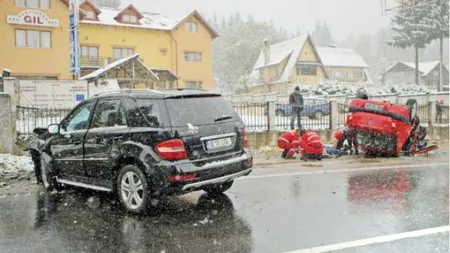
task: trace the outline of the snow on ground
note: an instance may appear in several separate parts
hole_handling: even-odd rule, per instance
[[[383,86],[372,85],[366,84],[359,84],[349,85],[345,83],[332,81],[328,81],[311,87],[303,85],[300,86],[302,92],[312,95],[355,95],[357,90],[360,88],[364,88],[369,95],[378,95],[385,94],[385,95],[401,93],[402,94],[413,94],[424,93],[430,91],[427,86],[411,84],[403,83],[405,84],[390,84]]]
[[[17,156],[9,154],[0,154],[0,182],[5,180],[18,179],[26,179],[30,177],[30,175],[34,174],[34,167],[30,156]]]

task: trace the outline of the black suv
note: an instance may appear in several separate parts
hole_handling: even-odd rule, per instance
[[[161,92],[152,90],[128,90],[99,94],[77,105],[59,124],[51,125],[46,129],[35,129],[41,138],[35,140],[29,144],[38,179],[49,190],[58,189],[62,185],[69,185],[116,193],[124,207],[131,212],[138,213],[146,209],[150,204],[154,205],[162,197],[198,190],[203,190],[212,194],[222,193],[231,187],[235,178],[249,174],[252,169],[253,158],[248,146],[247,135],[242,120],[219,94],[198,90],[186,90],[178,89]]]

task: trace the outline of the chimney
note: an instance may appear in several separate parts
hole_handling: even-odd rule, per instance
[[[269,41],[270,40],[266,39],[262,42],[264,42],[264,65],[266,65],[270,63],[270,48]]]

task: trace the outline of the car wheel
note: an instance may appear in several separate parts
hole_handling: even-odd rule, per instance
[[[285,115],[284,111],[282,110],[276,110],[275,115],[278,116],[284,117]]]
[[[417,115],[417,106],[418,108],[417,101],[414,99],[408,99],[406,103],[406,104],[409,108],[410,118],[411,122]]]
[[[204,188],[204,191],[210,194],[219,194],[224,192],[231,188],[231,185],[232,187],[234,180],[226,182],[225,183],[212,185],[206,188]]]
[[[323,112],[321,111],[316,111],[314,114],[314,119],[319,120],[324,116]]]
[[[148,182],[144,174],[137,166],[131,165],[126,165],[120,170],[117,181],[117,192],[120,201],[123,207],[129,212],[138,214],[142,212],[146,209],[148,202]]]

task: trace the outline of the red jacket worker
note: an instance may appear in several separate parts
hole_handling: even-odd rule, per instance
[[[301,131],[300,129],[300,134],[301,138],[300,143],[302,158],[300,159],[305,160],[308,158],[320,160],[322,159],[323,149],[323,145],[321,141],[320,136],[316,133],[312,131],[307,131],[302,129]]]
[[[299,137],[299,132],[295,130],[291,130],[293,131],[287,131],[285,132],[279,137],[278,142],[278,147],[282,149],[283,149],[282,156],[283,158],[292,157],[297,153],[298,153],[299,143],[298,141]]]

